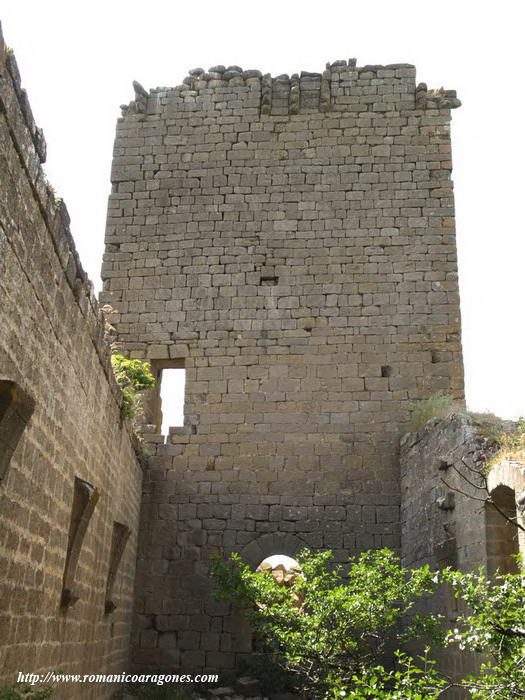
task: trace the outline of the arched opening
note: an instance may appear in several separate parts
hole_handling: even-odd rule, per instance
[[[302,569],[297,561],[287,555],[280,554],[276,554],[265,558],[257,567],[256,571],[263,572],[267,571],[271,573],[276,583],[280,586],[291,588],[298,578],[302,573]],[[289,591],[295,605],[301,611],[303,602],[303,597],[298,596],[294,591]]]
[[[273,571],[277,566],[282,567],[286,570],[290,570],[295,567],[300,570],[300,567],[297,561],[291,557],[287,555],[281,554],[275,554],[267,557],[261,562],[257,568],[258,571],[263,570],[270,567]]]
[[[487,572],[489,576],[493,575],[498,571],[503,574],[508,573],[517,573],[519,569],[514,556],[519,553],[519,531],[517,525],[517,513],[515,491],[506,485],[498,485],[491,493],[491,503],[486,503],[485,512],[486,546],[487,558]]]
[[[265,557],[256,567],[252,559],[251,565],[258,572],[270,571],[278,585],[291,586],[301,572],[301,568],[297,561],[288,555],[280,554],[274,554]],[[253,634],[251,626],[243,610],[240,606],[234,605],[232,609],[232,629],[236,648],[245,653],[260,652],[254,645]],[[300,609],[302,605],[302,601],[296,595],[292,593],[296,607]]]

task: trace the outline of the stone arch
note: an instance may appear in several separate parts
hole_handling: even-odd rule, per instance
[[[261,536],[243,547],[239,553],[243,561],[254,569],[266,558],[274,554],[284,554],[294,559],[298,552],[307,546],[306,542],[296,535],[285,533],[270,533]],[[251,627],[242,609],[236,605],[232,605],[232,627],[233,641],[240,652],[249,653],[253,651],[253,636]]]
[[[525,488],[525,471],[523,463],[520,463],[507,460],[503,460],[494,465],[491,469],[487,479],[488,490],[491,492],[500,485],[514,489],[517,493],[521,491]]]
[[[262,536],[251,542],[240,551],[240,555],[244,562],[255,568],[266,558],[274,554],[284,554],[294,559],[298,552],[307,546],[306,542],[299,537],[295,535],[287,533],[271,533]]]
[[[517,571],[517,567],[510,555],[520,553],[525,556],[525,531],[510,524],[505,519],[494,507],[486,506],[485,511],[485,523],[487,570],[490,575],[499,567],[502,572],[509,571]],[[496,498],[496,505],[509,514],[521,527],[525,527],[525,510],[523,500],[525,493],[525,465],[521,462],[502,460],[494,465],[488,474],[487,485],[490,494]],[[499,529],[494,530],[492,526]]]
[[[517,520],[517,512],[515,491],[508,486],[500,484],[490,492],[492,502],[486,503],[485,510],[485,520],[487,563],[487,573],[492,576],[498,571],[502,573],[518,573],[518,566],[513,556],[519,553],[518,529],[515,524]]]

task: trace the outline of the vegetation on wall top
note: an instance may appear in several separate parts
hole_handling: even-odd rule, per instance
[[[122,391],[123,402],[121,408],[121,417],[124,419],[136,416],[140,408],[139,395],[143,392],[154,387],[156,382],[155,378],[151,373],[149,363],[136,359],[128,359],[122,355],[114,354],[111,359],[113,369],[117,383]]]

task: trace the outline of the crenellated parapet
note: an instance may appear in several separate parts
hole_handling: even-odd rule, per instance
[[[250,108],[262,115],[277,116],[294,115],[299,113],[337,111],[354,112],[382,112],[452,108],[460,106],[455,91],[429,90],[423,82],[416,86],[416,68],[410,64],[366,65],[358,68],[355,58],[327,63],[324,71],[281,74],[274,77],[254,69],[244,70],[239,66],[215,65],[207,71],[201,68],[191,69],[180,85],[173,88],[159,87],[148,92],[138,83],[134,81],[135,98],[130,104],[121,106],[123,115],[159,113],[165,111],[222,111],[239,107]]]

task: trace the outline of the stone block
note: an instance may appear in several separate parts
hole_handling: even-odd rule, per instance
[[[198,670],[202,669],[205,665],[206,661],[206,654],[204,651],[192,650],[182,652],[181,657],[181,664],[184,669],[193,670]],[[213,653],[219,653],[218,651]]]

